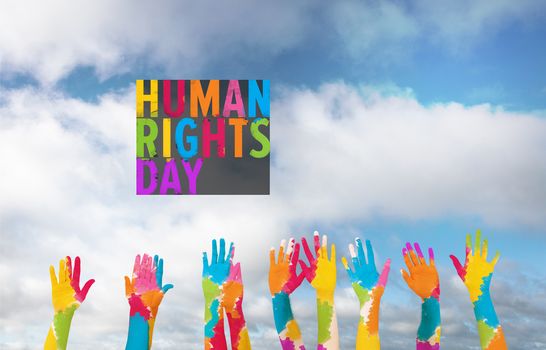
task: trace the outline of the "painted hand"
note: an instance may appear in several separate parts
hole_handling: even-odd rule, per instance
[[[432,297],[439,299],[440,294],[439,279],[434,260],[434,253],[431,247],[429,250],[429,257],[430,263],[428,266],[427,264],[420,247],[418,243],[415,243],[415,252],[410,243],[406,243],[406,248],[403,249],[403,254],[404,260],[409,271],[409,275],[403,268],[401,271],[403,278],[411,289],[423,300],[427,298]]]
[[[159,306],[166,292],[174,287],[171,283],[163,285],[163,260],[156,255],[152,257],[145,254],[141,258],[140,254],[136,256],[133,271],[132,277],[125,276],[125,294],[130,306],[130,322],[126,349],[151,349],[154,326]]]
[[[434,251],[429,247],[429,257],[430,265],[427,264],[420,247],[418,243],[415,243],[415,252],[410,243],[406,243],[406,247],[402,251],[409,273],[402,269],[401,272],[404,279],[408,285],[422,300],[422,307],[421,322],[418,329],[416,341],[416,348],[419,350],[426,350],[430,349],[435,350],[440,349],[441,324],[440,307],[439,301],[440,293],[439,279],[434,260]]]
[[[230,328],[232,350],[236,350],[251,349],[250,341],[242,307],[244,291],[240,263],[231,266],[229,275],[222,287],[223,294],[221,304],[225,310]]]
[[[471,235],[467,235],[465,251],[465,262],[463,267],[457,257],[450,255],[450,256],[458,274],[468,289],[470,294],[471,302],[476,302],[484,290],[489,291],[489,288],[493,271],[495,266],[499,259],[501,253],[497,252],[491,262],[487,262],[488,248],[488,241],[484,240],[482,246],[481,237],[481,232],[478,230],[476,234],[476,239],[474,248],[473,250]]]
[[[73,269],[71,259],[68,255],[65,259],[60,260],[59,267],[59,273],[57,278],[54,267],[50,265],[50,277],[52,288],[52,302],[54,310],[54,318],[45,341],[44,349],[51,350],[66,349],[71,322],[73,316],[75,311],[85,299],[90,288],[95,281],[92,279],[87,281],[80,290],[80,258],[76,256]]]
[[[507,346],[502,328],[496,314],[489,290],[492,276],[495,266],[499,259],[500,255],[498,251],[490,263],[487,261],[488,249],[488,240],[481,241],[481,233],[478,229],[474,247],[472,245],[471,235],[467,235],[465,251],[465,260],[464,267],[454,255],[450,256],[456,269],[458,274],[468,289],[473,306],[478,328],[482,350],[502,350],[507,349]]]
[[[271,295],[274,296],[282,291],[286,294],[289,295],[300,286],[305,276],[303,269],[298,276],[297,271],[297,267],[299,260],[300,247],[299,243],[295,243],[295,239],[291,238],[285,253],[285,247],[286,241],[282,240],[279,250],[277,262],[275,260],[275,250],[273,247],[270,251],[269,287]]]
[[[75,258],[74,269],[72,269],[72,263],[71,259],[68,255],[65,259],[60,260],[59,265],[59,277],[57,279],[54,267],[51,265],[49,270],[52,288],[52,301],[55,313],[71,308],[77,309],[85,299],[90,288],[95,281],[94,279],[88,280],[80,290],[80,276],[81,264],[79,256]]]
[[[327,250],[327,235],[322,235],[322,245],[320,244],[320,240],[318,232],[314,232],[314,248],[316,256],[312,253],[305,238],[302,238],[302,244],[309,263],[309,267],[300,261],[300,265],[305,272],[305,277],[317,291],[317,295],[323,299],[333,299],[333,295],[336,287],[336,254],[335,245],[332,243],[330,260],[328,257]]]
[[[353,288],[360,302],[360,317],[357,334],[356,345],[356,350],[380,350],[380,344],[378,330],[380,301],[384,291],[390,269],[390,259],[387,259],[383,267],[381,275],[377,272],[375,263],[374,254],[370,241],[366,239],[367,257],[367,261],[361,241],[358,237],[355,241],[357,246],[357,254],[353,245],[349,244],[349,249],[354,270],[349,265],[345,257],[341,259],[352,283]]]
[[[300,245],[291,237],[285,252],[286,241],[282,239],[279,249],[277,261],[275,259],[275,249],[271,247],[270,254],[269,287],[272,298],[273,310],[276,328],[280,341],[283,350],[305,349],[300,329],[293,315],[290,303],[289,296],[292,292],[300,286],[305,276],[303,269],[298,276],[297,271],[297,266],[299,261]]]
[[[339,349],[339,342],[337,320],[334,303],[334,293],[336,285],[336,254],[335,245],[332,244],[330,258],[328,258],[327,249],[327,236],[323,234],[321,246],[318,232],[314,232],[314,246],[316,257],[310,250],[305,238],[302,239],[302,244],[310,266],[306,266],[300,259],[300,264],[305,273],[306,278],[316,290],[317,298],[318,332],[318,349],[336,350]]]

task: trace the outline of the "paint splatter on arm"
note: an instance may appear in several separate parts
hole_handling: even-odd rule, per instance
[[[440,289],[438,273],[435,266],[433,249],[429,247],[429,264],[427,264],[424,256],[418,243],[414,243],[415,251],[412,247],[410,243],[406,243],[406,247],[402,251],[405,263],[410,273],[403,269],[401,271],[403,277],[408,285],[422,300],[422,305],[421,322],[418,329],[416,343],[416,349],[420,350],[435,349],[440,349],[441,322],[440,309]]]
[[[50,277],[52,288],[52,300],[54,311],[54,318],[45,341],[44,349],[49,350],[53,350],[66,349],[67,345],[69,332],[73,316],[76,310],[85,299],[90,288],[95,279],[88,280],[80,290],[80,273],[81,267],[80,258],[76,256],[73,269],[71,259],[68,255],[65,259],[60,260],[59,267],[59,274],[57,279],[54,267],[50,265]]]
[[[308,267],[302,263],[301,265],[305,272],[305,277],[316,290],[317,302],[318,330],[318,350],[339,350],[339,341],[337,319],[334,302],[334,295],[336,283],[336,256],[335,245],[332,243],[330,258],[328,258],[327,249],[327,236],[323,234],[321,246],[318,232],[314,232],[314,245],[316,257],[310,250],[305,238],[302,239],[302,244],[310,265]]]
[[[450,256],[456,269],[458,274],[468,289],[473,306],[480,338],[481,348],[485,350],[506,350],[507,346],[502,328],[496,314],[490,294],[489,289],[494,268],[499,259],[500,254],[497,252],[491,262],[487,262],[488,248],[488,240],[481,241],[481,233],[478,229],[474,247],[472,245],[472,239],[471,235],[467,235],[465,251],[465,262],[463,266],[454,255]]]
[[[358,327],[356,342],[356,350],[380,350],[380,342],[378,330],[380,301],[386,285],[390,268],[390,259],[387,259],[383,267],[381,276],[377,271],[372,247],[370,241],[366,239],[367,259],[366,258],[361,240],[357,237],[356,242],[357,252],[354,246],[350,243],[349,248],[351,259],[354,269],[350,267],[345,257],[342,258],[342,262],[347,272],[352,283],[353,288],[360,302],[360,317]]]
[[[272,299],[273,311],[276,329],[279,336],[280,343],[283,350],[305,350],[299,326],[294,318],[289,297],[292,292],[299,287],[305,277],[304,270],[297,274],[297,266],[299,261],[300,245],[291,238],[285,251],[286,240],[281,241],[277,261],[275,258],[276,253],[274,248],[271,248],[270,254],[269,286]]]
[[[140,255],[136,255],[132,277],[125,276],[125,293],[130,306],[130,312],[128,336],[126,346],[126,350],[146,350],[151,348],[153,335],[154,326],[159,306],[166,292],[174,287],[171,283],[163,285],[163,260],[156,255],[153,258],[144,253],[142,260]]]

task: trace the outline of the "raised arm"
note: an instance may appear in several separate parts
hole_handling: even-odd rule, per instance
[[[68,255],[65,259],[60,260],[58,279],[54,268],[51,264],[49,271],[52,288],[52,301],[54,312],[54,317],[45,341],[44,350],[62,350],[66,349],[72,319],[76,310],[85,299],[90,288],[95,279],[88,280],[80,290],[80,258],[76,256],[73,269],[71,259]]]
[[[285,251],[285,246],[286,242],[284,239],[280,244],[277,261],[275,258],[276,253],[274,248],[271,248],[270,253],[269,286],[272,299],[273,311],[276,329],[279,336],[280,343],[283,350],[305,350],[300,329],[293,315],[289,296],[302,282],[305,277],[304,270],[297,275],[297,267],[299,259],[300,247],[299,243],[295,243],[295,239],[291,238]]]
[[[243,290],[244,292],[240,263],[233,264],[234,246],[231,250],[230,267],[230,271],[227,279],[222,288],[223,293],[222,304],[227,316],[230,329],[231,349],[234,350],[251,350],[251,345],[243,309]]]
[[[218,247],[216,239],[212,241],[212,254],[210,264],[206,252],[203,253],[203,262],[202,285],[205,302],[205,312],[204,317],[205,321],[204,330],[204,346],[205,350],[212,349],[226,350],[227,347],[224,330],[224,314],[222,306],[222,302],[223,292],[222,287],[227,280],[230,273],[230,267],[233,255],[233,245],[231,245],[227,257],[225,251],[225,239],[220,239],[220,253],[218,256]]]
[[[146,350],[151,349],[154,326],[159,306],[165,294],[169,289],[173,288],[173,284],[167,284],[163,285],[163,260],[156,255],[152,257],[145,254],[141,258],[140,254],[136,256],[133,271],[132,277],[125,276],[125,294],[130,306],[130,311],[128,335],[126,346],[126,350]]]
[[[429,258],[430,262],[428,266],[418,243],[415,243],[415,252],[410,243],[406,243],[406,248],[403,249],[403,256],[409,273],[402,269],[401,272],[404,279],[410,288],[421,298],[422,304],[421,322],[418,329],[416,343],[417,350],[440,349],[441,320],[440,313],[440,292],[439,279],[434,260],[434,251],[429,247]]]
[[[318,350],[339,350],[339,341],[337,319],[334,302],[334,295],[336,284],[336,256],[335,245],[332,243],[330,258],[328,258],[327,249],[327,235],[322,235],[322,246],[321,244],[318,232],[314,232],[314,246],[316,256],[312,253],[304,237],[302,240],[302,244],[310,265],[306,267],[302,262],[301,265],[305,272],[306,278],[316,290],[318,325]]]
[[[355,247],[350,243],[349,248],[353,269],[349,265],[346,258],[342,256],[342,262],[347,272],[360,303],[360,316],[358,327],[356,342],[356,350],[380,350],[380,341],[378,332],[380,301],[386,285],[390,268],[390,259],[386,260],[380,276],[377,270],[375,263],[374,254],[370,241],[366,240],[367,260],[364,251],[362,243],[359,237],[355,239],[357,250],[355,253]]]
[[[472,248],[472,243],[471,234],[467,235],[464,267],[454,255],[450,256],[456,269],[458,274],[468,289],[473,306],[482,350],[501,350],[508,349],[502,328],[496,314],[489,290],[492,276],[495,266],[498,261],[500,254],[497,252],[491,262],[487,262],[488,248],[488,241],[484,240],[482,245],[481,237],[481,233],[478,229],[476,236],[475,246]]]

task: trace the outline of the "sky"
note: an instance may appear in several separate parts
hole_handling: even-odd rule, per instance
[[[379,334],[385,350],[413,347],[420,314],[420,300],[410,291],[397,271],[404,266],[400,250],[407,240],[435,249],[441,284],[442,349],[480,349],[470,300],[450,261],[449,254],[463,255],[465,235],[479,229],[501,256],[492,281],[492,296],[511,349],[544,349],[546,345],[546,278],[544,250],[546,246],[546,50],[546,2],[529,0],[515,1],[344,1],[324,3],[307,0],[261,3],[245,0],[230,3],[177,1],[23,1],[7,0],[0,15],[0,159],[0,227],[1,241],[0,268],[0,347],[4,349],[35,349],[43,344],[52,316],[48,267],[66,255],[82,257],[82,276],[97,281],[72,322],[69,344],[74,349],[119,349],[125,345],[129,308],[124,295],[123,275],[130,273],[136,253],[158,253],[165,259],[164,281],[175,286],[164,298],[155,327],[154,346],[157,350],[202,347],[203,301],[200,284],[202,251],[209,249],[211,238],[222,237],[235,242],[245,284],[244,307],[254,349],[269,349],[278,346],[267,283],[268,251],[283,238],[311,236],[314,230],[328,234],[341,256],[356,236],[372,240],[378,265],[390,257],[393,266],[382,302]],[[271,79],[271,194],[267,196],[194,196],[136,197],[135,192],[135,79]],[[342,349],[354,348],[359,303],[339,262],[336,298]],[[316,315],[311,286],[303,284],[291,300],[308,349],[316,345]]]

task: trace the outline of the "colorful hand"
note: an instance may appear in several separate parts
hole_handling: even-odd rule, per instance
[[[467,235],[465,251],[465,260],[464,267],[454,255],[450,255],[458,274],[461,278],[469,291],[471,302],[472,300],[475,316],[477,321],[481,344],[482,349],[493,350],[500,350],[507,349],[507,347],[502,328],[498,320],[489,291],[492,276],[494,268],[499,259],[500,255],[498,251],[490,263],[487,261],[488,249],[488,241],[484,240],[482,246],[481,233],[478,229],[476,235],[476,239],[474,249],[473,250],[471,235]]]
[[[52,302],[55,314],[53,322],[48,333],[44,347],[46,349],[66,349],[67,342],[72,318],[75,311],[85,299],[90,288],[95,281],[94,279],[88,280],[80,290],[80,276],[81,264],[79,256],[75,258],[74,268],[72,268],[72,263],[71,259],[68,255],[65,259],[60,260],[59,265],[59,273],[58,280],[54,268],[51,264],[49,271],[52,288]]]
[[[418,350],[425,349],[440,349],[441,322],[439,301],[440,295],[439,277],[434,262],[434,251],[429,247],[429,257],[430,263],[428,266],[418,243],[415,243],[415,252],[410,243],[406,243],[406,247],[402,251],[409,274],[403,268],[401,271],[403,277],[408,285],[422,300],[422,313],[421,322],[417,334],[416,345]]]
[[[301,332],[297,323],[293,316],[289,296],[302,282],[305,277],[304,270],[297,275],[297,267],[299,259],[300,245],[291,237],[285,252],[286,241],[282,239],[279,249],[278,258],[275,262],[275,249],[271,247],[270,254],[269,287],[272,298],[273,309],[275,324],[283,350],[305,349],[301,336]]]
[[[336,256],[335,245],[332,244],[330,258],[328,258],[327,249],[327,236],[323,234],[321,246],[318,232],[314,232],[314,245],[316,257],[312,253],[304,237],[302,243],[304,250],[309,262],[309,266],[306,266],[300,259],[300,264],[305,273],[306,278],[316,290],[317,296],[318,336],[318,349],[323,350],[323,349],[334,350],[339,349],[339,342],[337,320],[334,303],[334,294],[336,283]]]
[[[141,260],[140,254],[136,256],[133,271],[132,277],[125,276],[125,293],[130,306],[130,323],[127,342],[126,349],[151,349],[153,330],[159,306],[165,294],[169,289],[173,288],[173,284],[167,284],[163,285],[162,281],[163,275],[163,260],[156,255],[153,258],[144,253]]]
[[[205,349],[218,349],[223,350],[227,348],[224,331],[224,315],[222,305],[223,292],[222,288],[230,275],[230,268],[232,264],[234,249],[232,243],[227,256],[225,253],[225,240],[220,238],[220,255],[218,256],[217,240],[212,240],[212,257],[209,265],[206,251],[203,254],[203,263],[202,284],[205,301],[205,317],[204,338]]]
[[[352,283],[353,288],[360,302],[360,317],[356,342],[356,350],[364,349],[375,350],[380,348],[378,329],[380,300],[383,294],[385,286],[387,282],[391,260],[388,258],[383,267],[381,275],[377,272],[375,263],[374,254],[370,241],[366,239],[367,255],[367,262],[361,239],[357,237],[355,241],[357,246],[358,256],[353,245],[349,244],[349,249],[354,270],[349,265],[345,257],[342,257],[342,262],[347,272]]]

